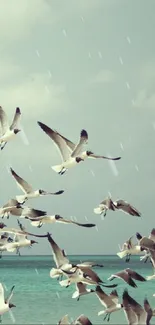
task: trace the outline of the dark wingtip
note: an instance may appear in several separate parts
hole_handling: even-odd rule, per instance
[[[96,226],[96,224],[90,224],[92,223],[88,224],[83,224],[83,227],[91,228]]]
[[[117,157],[112,160],[119,160],[123,157]]]
[[[59,195],[65,192],[64,191],[64,190],[61,190],[59,191],[54,194]]]
[[[88,134],[86,130],[82,129],[80,135],[82,137],[88,138]]]
[[[136,238],[139,240],[143,237],[139,234],[141,233],[136,232]]]
[[[16,109],[16,113],[21,114],[20,108],[18,106]]]

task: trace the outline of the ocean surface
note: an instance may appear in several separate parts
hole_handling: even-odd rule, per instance
[[[3,256],[0,260],[0,281],[4,285],[5,291],[5,296],[7,296],[12,285],[15,285],[14,295],[11,300],[17,307],[11,309],[12,313],[7,313],[3,315],[2,322],[4,324],[32,324],[57,324],[61,317],[67,314],[70,316],[71,320],[76,318],[81,314],[85,314],[93,324],[107,324],[107,322],[103,320],[103,316],[97,316],[98,312],[104,309],[97,297],[94,293],[81,297],[79,301],[71,297],[75,289],[75,284],[67,288],[61,287],[56,279],[51,279],[49,276],[50,269],[55,265],[51,256]],[[130,267],[144,276],[152,274],[152,269],[150,261],[146,263],[140,261],[138,256],[132,257],[130,263],[125,263],[125,261],[120,259],[116,256],[69,256],[70,260],[74,263],[82,261],[93,261],[104,264],[104,268],[93,268],[104,281],[112,274],[127,267]],[[121,300],[121,296],[124,288],[128,288],[128,292],[140,303],[143,304],[144,297],[147,296],[153,308],[155,308],[155,297],[152,296],[155,292],[155,280],[145,282],[141,282],[136,281],[138,288],[132,288],[122,281],[118,279],[109,282],[109,284],[116,283],[118,284],[117,290]],[[127,322],[123,311],[121,310],[111,315],[110,324],[126,324]],[[106,293],[110,293],[111,289],[102,287]],[[151,324],[155,324],[155,317],[151,320]],[[93,289],[93,285],[89,287]]]

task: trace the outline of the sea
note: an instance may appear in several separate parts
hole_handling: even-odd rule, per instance
[[[15,285],[14,294],[11,301],[17,306],[10,311],[2,316],[2,324],[57,324],[64,315],[68,314],[71,321],[75,320],[79,315],[83,314],[88,317],[92,324],[108,324],[107,321],[103,321],[103,315],[98,317],[98,312],[104,309],[96,295],[94,293],[81,297],[79,301],[72,299],[72,295],[75,290],[74,284],[67,288],[61,287],[56,279],[51,279],[49,275],[50,269],[55,266],[51,256],[3,256],[0,260],[0,281],[4,287],[6,298],[12,286]],[[141,261],[139,256],[132,256],[129,264],[116,256],[79,256],[69,256],[70,261],[75,264],[81,262],[88,261],[92,261],[103,264],[104,268],[94,267],[95,272],[107,283],[107,278],[112,274],[128,267],[145,276],[154,274],[150,262],[145,263]],[[138,287],[134,289],[120,279],[115,279],[108,284],[118,283],[117,291],[119,295],[121,304],[123,290],[127,288],[130,295],[142,305],[145,297],[147,297],[152,307],[155,308],[155,297],[152,296],[155,292],[155,280],[143,282],[136,281]],[[127,324],[123,310],[119,310],[111,315],[110,324]],[[112,289],[102,287],[106,293],[110,293]],[[155,324],[155,317],[151,320],[151,324]],[[94,286],[89,287],[93,289]]]

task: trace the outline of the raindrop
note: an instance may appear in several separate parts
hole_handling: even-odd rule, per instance
[[[122,65],[123,65],[123,61],[121,57],[119,57],[119,60]]]
[[[98,231],[99,231],[97,226],[95,226],[97,232]]]
[[[126,38],[129,44],[131,44],[131,41],[129,37],[127,35],[127,38]]]
[[[102,58],[102,54],[99,50],[98,52],[98,55],[101,60]]]
[[[139,169],[137,165],[135,165],[135,168],[138,172],[139,170]]]
[[[86,215],[85,218],[87,222],[88,220],[87,216]]]
[[[27,137],[24,131],[23,127],[20,127],[21,130],[20,135],[25,145],[29,145],[29,142]]]
[[[38,50],[36,50],[36,53],[39,58],[40,56],[40,54]]]
[[[64,28],[62,31],[64,36],[66,37],[67,35],[66,30]]]
[[[130,86],[128,82],[126,82],[126,85],[129,90],[130,88]]]
[[[39,275],[39,273],[37,269],[35,269],[37,275]]]
[[[88,54],[89,59],[93,58],[92,57],[90,51]]]
[[[122,143],[120,143],[120,146],[123,151],[124,151],[124,148]]]
[[[60,296],[58,292],[56,292],[57,297],[60,299]]]

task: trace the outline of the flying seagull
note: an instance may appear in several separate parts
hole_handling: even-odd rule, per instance
[[[69,322],[69,318],[67,313],[66,315],[65,315],[59,320],[58,325],[69,325],[72,323]]]
[[[20,189],[26,194],[24,195],[16,196],[17,201],[22,204],[26,202],[25,201],[31,198],[35,198],[40,196],[49,195],[58,195],[63,193],[65,191],[61,190],[53,193],[45,191],[40,189],[38,190],[34,190],[30,184],[29,184],[18,175],[15,172],[12,168],[10,168],[12,176],[14,177],[17,184]]]
[[[0,207],[0,216],[3,218],[7,217],[8,220],[10,215],[10,214],[18,217],[23,218],[27,217],[29,218],[33,218],[46,215],[47,214],[45,211],[39,210],[34,209],[26,206],[22,206],[18,201],[14,199],[10,199],[1,209]]]
[[[72,298],[76,299],[77,297],[77,301],[79,301],[81,296],[86,295],[90,293],[92,293],[96,291],[92,289],[87,289],[86,284],[82,283],[83,282],[79,282],[75,284],[76,288],[76,291],[73,293]]]
[[[140,246],[144,249],[146,249],[150,250],[155,251],[155,244],[154,240],[151,239],[145,236],[142,237],[140,233],[137,232],[136,235],[136,237]]]
[[[95,285],[99,284],[105,287],[112,288],[116,287],[117,286],[116,284],[112,285],[107,285],[103,284],[103,282],[94,271],[88,268],[84,268],[84,270],[82,270],[82,267],[74,267],[74,271],[73,269],[73,267],[71,271],[64,270],[62,267],[61,269],[63,272],[68,278],[68,279],[60,281],[59,282],[61,286],[69,287],[72,283],[76,283],[80,282],[91,285]]]
[[[116,290],[112,291],[110,295],[108,295],[99,287],[101,286],[97,286],[95,292],[102,305],[107,309],[104,310],[99,312],[98,315],[99,316],[105,314],[104,320],[108,319],[107,320],[109,323],[111,313],[121,309],[123,307],[121,303],[120,305],[118,302],[118,295]]]
[[[11,299],[13,295],[13,291],[15,287],[15,286],[12,287],[9,295],[5,300],[4,295],[4,289],[1,283],[0,284],[0,322],[2,322],[1,316],[5,313],[9,311],[9,309],[14,308],[12,307],[17,307],[9,301],[11,300]]]
[[[140,324],[145,324],[149,325],[150,324],[146,322],[147,318],[147,313],[143,307],[129,295],[127,290],[125,289],[123,293],[122,299],[123,301],[123,309],[127,320],[129,325]],[[145,305],[145,300],[144,302],[144,307]]]
[[[44,216],[32,218],[27,216],[25,218],[30,220],[32,225],[38,227],[38,228],[42,227],[43,224],[47,224],[58,223],[70,224],[74,224],[78,226],[89,228],[97,226],[94,224],[85,223],[87,224],[80,223],[70,220],[65,219],[59,215],[54,215],[52,216]]]
[[[130,260],[130,256],[133,255],[137,255],[141,253],[143,251],[145,252],[143,248],[139,245],[137,245],[133,244],[132,240],[133,236],[129,238],[123,245],[121,251],[116,254],[121,258],[126,257],[126,262],[129,262]]]
[[[134,216],[140,217],[141,215],[141,213],[126,201],[125,201],[121,199],[115,201],[115,202],[109,197],[108,197],[101,202],[98,207],[94,209],[94,213],[97,214],[104,214],[104,218],[106,216],[107,212],[107,210],[113,210],[111,211],[121,210],[127,214]]]
[[[97,155],[96,155],[91,151],[83,151],[83,147],[88,141],[88,135],[87,131],[83,129],[80,134],[80,138],[77,144],[75,144],[63,136],[55,130],[53,130],[46,125],[41,122],[38,121],[38,123],[41,128],[54,142],[57,146],[60,152],[62,160],[62,162],[60,165],[52,166],[52,169],[56,172],[61,175],[65,173],[67,169],[72,167],[76,165],[80,162],[85,160],[87,158],[95,158],[93,159],[102,158],[112,160],[118,160],[122,158],[120,157],[113,158]]]
[[[4,149],[4,148],[8,141],[9,141],[14,138],[14,137],[17,133],[21,131],[17,127],[21,114],[20,108],[17,107],[16,110],[13,120],[11,125],[9,125],[8,119],[6,114],[1,106],[0,107],[0,146],[1,150]]]
[[[0,234],[3,233],[7,233],[15,235],[27,235],[36,237],[41,238],[45,238],[49,236],[49,234],[43,235],[33,234],[26,231],[22,231],[18,229],[12,228],[5,228],[4,230],[0,229]]]
[[[53,278],[57,278],[62,277],[64,273],[62,270],[72,270],[73,267],[80,267],[85,269],[97,266],[102,267],[104,266],[101,264],[97,264],[93,262],[85,262],[78,264],[71,264],[64,250],[59,247],[50,234],[48,234],[48,240],[51,246],[52,250],[53,258],[57,268],[52,268],[50,272],[50,277]]]
[[[143,282],[147,280],[142,276],[136,272],[128,268],[127,268],[123,270],[111,275],[108,279],[110,281],[111,281],[116,278],[119,278],[123,280],[131,286],[135,288],[137,287],[136,283],[132,280],[134,279],[138,281],[139,281]]]

